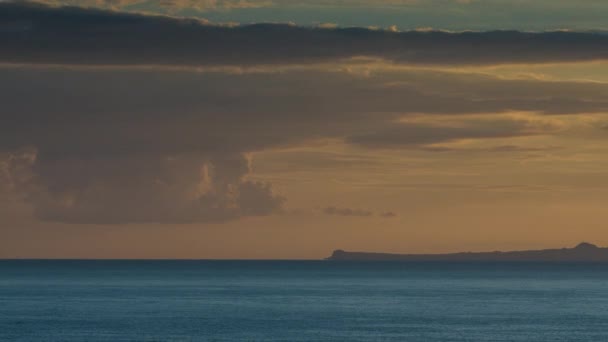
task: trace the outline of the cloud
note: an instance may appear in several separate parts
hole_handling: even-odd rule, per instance
[[[145,6],[145,8],[152,8],[157,7],[159,11],[163,9],[170,13],[179,10],[195,10],[199,11],[218,10],[225,10],[247,8],[269,7],[272,3],[270,1],[262,0],[254,0],[250,1],[246,0],[33,0],[32,3],[44,4],[54,6],[75,6],[87,8],[94,8],[120,10],[131,10]]]
[[[323,208],[322,211],[325,215],[336,216],[366,217],[370,217],[375,216],[386,218],[393,218],[397,216],[394,212],[387,212],[377,213],[370,210],[339,207],[329,206],[330,207]]]
[[[518,119],[493,119],[491,120],[462,120],[455,126],[433,123],[435,124],[410,122],[396,124],[384,129],[377,130],[373,132],[348,137],[347,142],[367,147],[382,148],[422,147],[441,143],[445,143],[467,139],[482,139],[507,138],[546,134],[556,131],[560,128],[550,124]]]
[[[25,188],[29,184],[31,184],[31,180],[34,176],[31,168],[35,161],[35,151],[31,148],[23,148],[10,152],[0,152],[0,195],[18,195],[18,190]]]
[[[490,114],[524,111],[551,114],[600,113],[608,112],[608,85],[597,83],[565,82],[548,82],[536,80],[504,80],[483,75],[422,71],[379,71],[363,76],[351,73],[316,70],[296,70],[281,72],[235,74],[218,72],[205,73],[152,71],[16,68],[0,68],[0,91],[2,95],[3,123],[0,127],[0,147],[11,150],[27,146],[36,146],[43,160],[96,157],[109,159],[136,156],[188,154],[236,154],[303,142],[311,139],[347,137],[353,143],[372,142],[374,132],[391,133],[386,137],[404,136],[399,144],[417,145],[460,139],[518,136],[551,133],[554,127],[537,127],[540,123],[496,118],[491,121],[465,121],[463,127],[398,121],[403,116],[421,113],[443,115]]]
[[[599,33],[555,32],[534,33],[511,31],[471,32],[454,33],[434,31],[428,32],[413,31],[397,32],[359,28],[309,28],[278,24],[260,24],[232,27],[209,25],[197,19],[184,19],[160,16],[149,16],[75,7],[50,7],[28,3],[0,3],[0,61],[10,63],[70,64],[91,65],[140,65],[189,66],[303,64],[335,61],[359,57],[377,58],[400,64],[423,65],[489,65],[511,63],[548,63],[605,60],[608,56],[608,35]]]
[[[323,213],[327,215],[348,216],[369,217],[374,215],[375,214],[371,211],[359,209],[343,208],[331,207],[327,207],[323,209]]]
[[[538,80],[505,80],[484,75],[420,70],[375,70],[362,74],[354,70],[330,71],[313,67],[238,73],[217,71],[196,73],[189,70],[131,70],[119,68],[55,68],[24,66],[0,66],[0,94],[2,106],[0,132],[0,191],[15,193],[30,204],[38,217],[45,220],[78,223],[162,222],[166,223],[219,222],[280,212],[285,201],[268,183],[255,182],[250,166],[250,152],[303,144],[320,139],[344,140],[348,143],[369,148],[399,147],[425,149],[430,145],[462,139],[489,139],[559,133],[559,128],[543,122],[552,118],[531,114],[509,117],[511,111],[525,111],[552,114],[606,112],[608,85],[599,83],[549,82]],[[425,121],[419,119],[420,113],[427,113]]]
[[[76,159],[39,161],[35,150],[9,154],[1,160],[2,185],[25,195],[26,201],[33,205],[37,217],[44,220],[71,223],[117,224],[124,223],[169,223],[222,222],[248,216],[261,216],[279,212],[285,199],[273,193],[269,184],[251,181],[245,178],[249,171],[248,160],[242,155],[222,156],[218,158],[205,159],[189,156],[133,158],[124,159],[116,158],[108,160],[92,159],[84,160]]]

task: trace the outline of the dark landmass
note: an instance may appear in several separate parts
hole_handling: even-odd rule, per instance
[[[342,250],[337,250],[329,257],[325,260],[346,261],[532,261],[555,262],[587,261],[600,262],[608,262],[608,248],[601,248],[589,243],[583,242],[573,248],[534,250],[500,252],[502,251],[486,252],[467,252],[444,254],[396,254],[382,253],[350,252]]]

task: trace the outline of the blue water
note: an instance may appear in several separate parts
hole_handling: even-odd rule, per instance
[[[0,261],[0,341],[608,341],[608,264],[426,263],[291,261]]]

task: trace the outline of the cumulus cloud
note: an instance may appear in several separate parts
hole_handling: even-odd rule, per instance
[[[273,192],[269,184],[251,181],[245,178],[249,172],[248,161],[243,155],[230,155],[217,158],[203,158],[199,156],[145,157],[141,158],[85,159],[40,160],[35,149],[6,154],[1,161],[1,184],[25,196],[25,200],[33,205],[37,217],[46,220],[73,223],[115,224],[122,223],[147,222],[168,223],[221,222],[248,216],[268,215],[280,211],[284,200]]]
[[[25,147],[10,152],[4,151],[0,152],[0,195],[17,195],[27,193],[19,190],[28,189],[32,183],[31,179],[35,176],[32,171],[32,166],[35,161],[36,155],[35,149]]]
[[[260,24],[232,27],[207,25],[199,20],[132,14],[73,7],[50,7],[28,3],[0,3],[0,61],[14,63],[37,63],[103,65],[176,65],[185,66],[291,64],[326,62],[359,57],[379,58],[396,63],[419,65],[487,65],[509,63],[546,63],[603,60],[608,58],[608,35],[599,33],[555,32],[534,33],[511,31],[473,32],[454,33],[433,31],[429,32],[412,31],[398,32],[360,28],[309,28],[277,24]]]

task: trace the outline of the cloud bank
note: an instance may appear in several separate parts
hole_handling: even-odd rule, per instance
[[[3,109],[0,130],[0,187],[20,193],[34,208],[40,219],[73,223],[190,222],[222,222],[249,216],[266,215],[282,211],[284,199],[267,184],[251,180],[250,152],[302,144],[319,139],[338,139],[350,144],[367,148],[426,149],[434,145],[465,139],[513,138],[556,133],[560,128],[539,119],[499,116],[495,114],[522,111],[550,114],[601,113],[607,110],[608,85],[597,83],[565,82],[530,80],[505,80],[482,75],[429,71],[380,71],[363,74],[310,69],[275,72],[234,73],[143,70],[16,67],[0,67],[0,91]],[[420,113],[426,113],[426,120],[409,120]]]
[[[469,32],[454,33],[434,31],[416,31],[398,32],[360,28],[310,28],[279,24],[260,24],[232,27],[211,25],[196,19],[185,19],[160,16],[150,16],[76,7],[50,7],[37,4],[21,3],[0,3],[0,61],[7,63],[73,64],[82,65],[138,65],[191,66],[304,64],[326,62],[362,57],[383,59],[394,63],[416,65],[488,65],[516,63],[549,63],[605,60],[608,56],[608,34],[586,32],[551,32],[535,33],[511,31]]]
[[[55,6],[74,6],[121,10],[128,10],[134,7],[138,8],[156,7],[160,10],[171,12],[184,9],[200,11],[242,9],[264,7],[270,6],[273,2],[266,0],[34,0],[33,3],[45,4]]]

